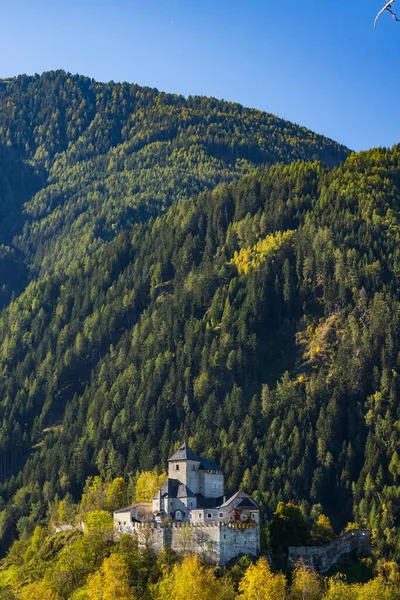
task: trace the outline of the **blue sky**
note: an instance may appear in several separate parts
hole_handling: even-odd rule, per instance
[[[382,16],[377,29],[373,29],[374,18],[384,0],[67,0],[0,0],[1,13],[0,58],[0,77],[60,68],[101,80],[130,81],[175,93],[210,95],[268,111],[333,138],[356,150],[400,142],[399,98],[400,23],[395,23],[388,13]]]

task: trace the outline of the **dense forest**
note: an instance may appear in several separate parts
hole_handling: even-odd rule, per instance
[[[15,197],[13,208],[6,195],[7,216],[12,212],[12,227],[0,227],[0,242],[14,247],[24,256],[33,276],[64,269],[74,260],[86,257],[123,230],[129,230],[133,224],[159,214],[175,202],[234,179],[254,169],[256,165],[269,165],[278,161],[309,160],[318,159],[332,166],[348,155],[348,150],[331,140],[269,114],[212,98],[169,95],[157,90],[124,83],[102,84],[81,76],[72,76],[60,71],[32,77],[24,76],[0,82],[0,168],[2,164],[2,150],[13,153],[16,164],[12,181],[16,186],[1,185],[0,194],[10,188]],[[32,178],[28,185],[22,185],[20,171],[26,172],[25,179]]]
[[[240,488],[255,495],[268,522],[280,501],[298,504],[306,520],[326,513],[338,533],[350,520],[373,530],[375,559],[400,560],[400,453],[398,432],[400,420],[400,282],[400,146],[355,154],[330,140],[268,114],[209,98],[184,98],[129,84],[100,84],[86,78],[57,72],[0,82],[0,266],[2,311],[0,315],[0,536],[3,553],[18,536],[22,544],[30,544],[36,528],[48,522],[50,507],[69,497],[78,502],[88,477],[98,475],[107,483],[121,476],[130,486],[139,471],[163,470],[169,453],[186,437],[195,451],[207,455],[225,469],[227,492]]]

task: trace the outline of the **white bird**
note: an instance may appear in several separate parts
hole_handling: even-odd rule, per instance
[[[379,12],[375,19],[374,24],[374,28],[376,28],[378,20],[385,10],[387,10],[392,16],[394,20],[399,21],[400,21],[400,20],[397,16],[392,10],[392,6],[395,1],[396,0],[389,0],[385,5]]]

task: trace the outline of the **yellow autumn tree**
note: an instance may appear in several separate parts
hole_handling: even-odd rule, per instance
[[[129,586],[129,576],[128,569],[124,561],[117,554],[113,554],[109,557],[104,559],[103,564],[97,572],[88,577],[87,586],[87,595],[90,600],[135,600],[135,596]]]
[[[38,582],[36,583],[32,583],[25,586],[19,591],[19,595],[18,597],[22,600],[61,600],[60,596],[47,587],[42,584]]]
[[[323,598],[325,600],[357,600],[360,587],[358,584],[354,584],[350,585],[340,576],[336,576],[329,578],[328,583],[328,589]]]
[[[292,229],[284,232],[279,231],[274,234],[270,234],[263,239],[258,241],[253,247],[246,248],[242,248],[239,252],[235,251],[233,259],[231,259],[230,264],[234,264],[237,268],[238,272],[246,274],[250,268],[256,269],[269,258],[275,257],[279,252],[291,246],[295,232]]]
[[[85,522],[85,526],[84,533],[87,534],[90,532],[97,532],[107,538],[112,540],[112,536],[114,527],[113,519],[112,515],[108,512],[103,510],[98,510],[90,512],[86,515]]]
[[[238,600],[284,600],[286,595],[287,581],[284,575],[281,573],[274,574],[265,558],[260,558],[256,564],[251,564],[247,569],[239,585],[239,592]]]
[[[120,508],[126,504],[126,499],[127,485],[122,477],[118,477],[113,480],[105,486],[105,503],[107,510],[114,511]]]
[[[323,590],[320,578],[315,571],[303,562],[300,561],[296,566],[293,572],[291,591],[290,596],[291,600],[321,600],[323,596]]]
[[[56,513],[57,519],[60,524],[71,524],[74,520],[76,513],[75,507],[72,502],[72,500],[69,496],[65,498],[58,503]]]
[[[329,519],[326,515],[320,514],[315,524],[312,529],[312,535],[314,542],[321,544],[325,544],[330,542],[334,540],[336,536]]]
[[[398,590],[395,589],[394,586],[387,582],[382,576],[379,576],[374,579],[364,584],[359,587],[357,597],[356,595],[357,600],[399,600],[399,595]]]
[[[167,477],[166,473],[164,472],[159,475],[154,471],[150,471],[146,472],[141,472],[138,477],[136,483],[135,502],[150,502],[164,482]]]
[[[153,592],[155,600],[186,600],[189,598],[192,600],[234,600],[235,594],[233,587],[225,578],[217,579],[213,574],[212,569],[204,567],[197,556],[191,556],[187,555],[180,564],[176,564],[170,572],[165,572],[163,577],[153,588]]]
[[[86,482],[79,509],[81,515],[85,515],[85,513],[96,510],[103,510],[105,507],[105,486],[103,480],[98,476],[93,478],[89,478]]]

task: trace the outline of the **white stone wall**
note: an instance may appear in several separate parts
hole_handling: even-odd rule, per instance
[[[195,494],[201,493],[200,488],[200,470],[199,472],[200,463],[196,461],[187,461],[186,480],[185,482],[188,488]]]
[[[260,552],[260,530],[258,526],[246,529],[240,529],[234,526],[227,525],[220,529],[220,551],[219,564],[224,564],[241,554],[249,554],[254,556],[258,556]]]
[[[192,510],[190,514],[190,522],[194,524],[210,524],[213,522],[219,522],[219,521],[223,522],[223,519],[219,519],[219,511],[216,509],[205,509],[197,508],[199,509]]]
[[[224,476],[222,472],[218,471],[203,471],[202,469],[200,480],[200,492],[204,497],[209,498],[216,498],[224,496]]]
[[[134,524],[134,534],[138,536],[139,547],[152,548],[156,553],[165,547],[169,547],[179,554],[189,552],[197,554],[217,564],[224,564],[242,554],[258,555],[260,550],[260,532],[259,527],[245,528],[239,528],[230,524],[224,525],[215,523],[191,525],[175,523],[169,526],[165,526],[149,524]]]
[[[168,467],[168,477],[171,479],[175,479],[184,484],[195,494],[200,493],[200,480],[199,473],[200,462],[187,460],[189,461],[170,461]]]
[[[131,509],[130,511],[114,513],[114,525],[115,529],[121,533],[133,533],[134,531],[131,516]]]

